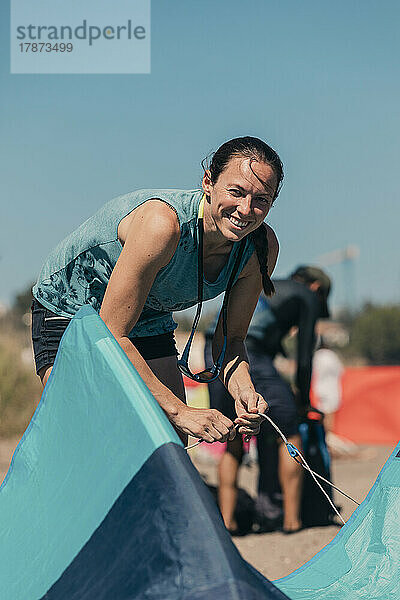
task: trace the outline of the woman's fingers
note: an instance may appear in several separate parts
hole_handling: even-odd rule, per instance
[[[207,427],[208,438],[207,440],[204,436],[203,440],[209,443],[212,443],[216,441],[221,442],[226,441],[226,440],[229,436],[229,431],[227,430],[226,429],[224,433],[219,430],[216,426],[210,425],[211,426]]]
[[[261,412],[259,410],[258,401],[259,395],[255,393],[250,396],[248,400],[247,409],[248,407],[248,412],[253,413]]]
[[[260,430],[259,426],[257,429],[251,429],[245,426],[240,426],[238,429],[238,433],[244,435],[248,436],[246,437],[251,437],[259,434]]]
[[[240,399],[236,403],[236,408],[238,416],[234,423],[238,426],[238,432],[247,436],[258,435],[263,419],[260,414],[265,414],[269,409],[268,405],[264,398],[254,390],[247,390],[242,393]]]
[[[207,429],[205,429],[201,437],[202,440],[207,443],[212,443],[216,441],[214,436],[213,436],[211,431]]]
[[[214,417],[217,421],[215,422],[220,422],[226,429],[231,430],[234,426],[233,422],[219,411],[215,409],[211,409],[212,414],[213,413]]]
[[[233,423],[229,420],[225,418],[221,414],[216,411],[217,414],[213,413],[210,420],[210,423],[206,425],[205,429],[206,429],[208,436],[207,440],[204,436],[203,440],[211,443],[216,441],[223,442],[230,438],[231,433],[234,428]]]
[[[236,430],[234,427],[230,432],[229,437],[229,441],[232,441],[236,436]]]
[[[260,413],[266,413],[269,409],[268,404],[260,394],[253,389],[247,389],[242,391],[235,401],[236,413],[240,416],[245,413],[248,414],[252,414],[256,416]]]
[[[269,406],[268,404],[261,395],[258,395],[257,408],[258,413],[266,414],[269,410]]]
[[[218,411],[214,409],[199,409],[185,406],[181,408],[179,415],[174,418],[174,424],[185,433],[201,439],[210,443],[216,441],[226,441],[232,434],[234,430],[234,426],[233,422]]]
[[[260,430],[260,426],[262,421],[262,417],[260,417],[256,414],[248,413],[244,413],[235,419],[235,424],[239,426],[237,431],[241,434],[250,435],[250,436],[258,434]]]
[[[218,413],[217,417],[217,421],[215,422],[214,426],[217,432],[223,437],[217,441],[225,441],[234,439],[236,432],[233,422],[222,414],[223,413]]]
[[[259,414],[247,413],[243,413],[238,416],[235,420],[235,424],[246,425],[250,427],[256,426],[261,424],[263,418],[258,415]]]

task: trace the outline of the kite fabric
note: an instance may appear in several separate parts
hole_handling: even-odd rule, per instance
[[[272,583],[242,559],[224,526],[213,499],[190,460],[172,426],[124,353],[95,311],[86,305],[73,318],[63,337],[53,370],[38,407],[13,457],[10,468],[0,489],[0,599],[10,600],[207,600],[212,597],[234,600],[399,600],[400,594],[400,443],[386,463],[370,493],[332,542],[301,568],[284,578]]]
[[[400,600],[400,442],[382,469],[374,485],[366,498],[356,510],[349,520],[332,541],[307,563],[291,574],[273,582],[293,600],[387,600]]]
[[[53,370],[43,393],[41,401],[13,457],[11,465],[0,491],[0,598],[7,600],[200,600],[222,597],[227,600],[287,600],[287,596],[243,560],[232,542],[212,497],[191,462],[172,426],[124,353],[95,311],[86,305],[73,318],[63,337]]]

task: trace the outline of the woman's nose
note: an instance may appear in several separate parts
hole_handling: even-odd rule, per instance
[[[244,196],[246,197],[242,197],[240,202],[237,208],[238,212],[243,216],[247,216],[251,214],[251,196]]]

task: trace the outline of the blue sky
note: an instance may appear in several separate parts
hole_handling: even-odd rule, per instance
[[[9,75],[9,10],[4,2],[1,7],[0,102],[1,146],[0,150],[2,214],[0,243],[1,301],[9,303],[15,293],[34,280],[49,250],[111,197],[139,188],[195,188],[201,183],[201,159],[227,139],[241,135],[255,135],[269,142],[280,153],[285,165],[285,184],[269,219],[279,237],[281,249],[276,275],[286,275],[299,263],[316,262],[320,255],[354,243],[361,253],[354,266],[353,301],[400,302],[399,228],[400,216],[398,183],[400,82],[398,28],[400,8],[396,1],[310,1],[228,0],[224,1],[152,0],[152,70],[150,75]],[[340,306],[346,297],[342,268],[338,265],[327,268],[334,279],[333,303]]]

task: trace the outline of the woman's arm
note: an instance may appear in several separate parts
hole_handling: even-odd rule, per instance
[[[222,379],[229,392],[234,399],[238,416],[236,422],[244,426],[239,429],[239,433],[248,433],[246,426],[252,430],[253,435],[258,432],[261,421],[255,413],[260,412],[264,413],[267,409],[267,404],[261,395],[257,393],[251,380],[248,359],[244,343],[248,328],[262,288],[262,281],[257,257],[255,252],[242,271],[232,290],[229,300],[227,326],[228,333],[227,348],[223,368]],[[268,256],[268,273],[271,275],[275,267],[279,249],[278,241],[274,232],[269,226],[263,225],[267,230],[269,251]],[[214,338],[213,347],[214,356],[218,356],[223,340],[221,315]]]
[[[137,322],[155,278],[160,269],[167,265],[173,256],[180,238],[180,228],[176,214],[169,206],[159,200],[151,200],[136,209],[132,215],[122,251],[111,275],[101,307],[100,316],[108,327],[171,422],[183,432],[210,441],[226,439],[232,434],[233,426],[232,422],[217,411],[188,408],[175,394],[159,381],[128,337],[129,333]]]

